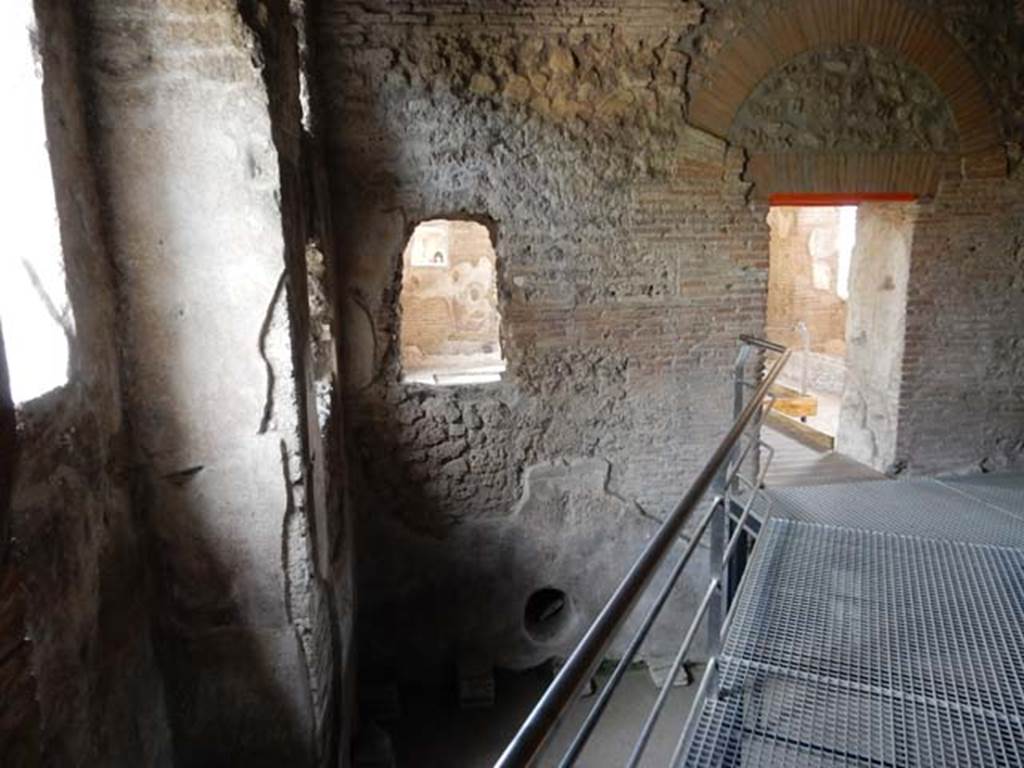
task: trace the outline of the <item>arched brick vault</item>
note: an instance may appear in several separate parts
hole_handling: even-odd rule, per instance
[[[808,51],[843,45],[860,44],[887,50],[927,74],[945,96],[953,113],[960,139],[960,155],[983,155],[1002,146],[1003,137],[985,85],[958,42],[944,30],[938,17],[911,8],[896,0],[795,0],[780,7],[747,16],[741,29],[712,56],[695,61],[691,71],[689,123],[721,138],[727,137],[737,112],[760,82],[778,68]],[[750,171],[762,194],[777,191],[911,191],[925,193],[932,192],[941,172],[942,159],[934,155],[820,153],[753,155]],[[991,170],[991,162],[981,164]]]

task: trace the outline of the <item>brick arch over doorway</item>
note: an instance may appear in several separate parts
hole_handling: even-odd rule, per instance
[[[722,46],[712,55],[695,61],[690,76],[689,122],[697,127],[722,138],[728,135],[736,113],[762,80],[795,58],[810,51],[841,45],[867,45],[886,50],[928,75],[948,101],[960,137],[959,156],[970,157],[980,176],[1005,172],[1005,159],[992,159],[1002,152],[1002,133],[986,87],[965,52],[933,13],[918,11],[897,0],[794,0],[756,15],[751,14],[735,33],[719,30]],[[947,157],[931,153],[854,153],[842,152],[758,153],[753,147],[749,172],[760,195],[782,192],[913,192],[930,195],[937,184]]]

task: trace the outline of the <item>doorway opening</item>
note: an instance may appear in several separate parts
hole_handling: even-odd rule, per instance
[[[795,350],[791,362],[778,381],[773,425],[790,435],[822,451],[837,451],[883,472],[895,458],[899,392],[902,368],[909,259],[917,207],[912,195],[880,199],[830,196],[773,199],[767,222],[771,229],[766,334]]]
[[[774,207],[768,218],[771,229],[767,323],[768,336],[795,350],[791,363],[780,377],[775,411],[804,425],[834,442],[839,426],[839,414],[845,378],[846,330],[850,269],[856,236],[857,206]]]

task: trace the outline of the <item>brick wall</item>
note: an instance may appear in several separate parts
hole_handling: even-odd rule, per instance
[[[1019,180],[964,180],[953,177],[944,182],[935,201],[921,206],[912,248],[906,326],[905,357],[900,401],[897,461],[914,472],[993,470],[1022,463],[1024,456],[1024,184]]]
[[[1019,184],[1005,182],[1007,175],[1019,176],[1024,114],[1019,108],[1024,80],[1024,26],[1013,2],[976,3],[969,0],[907,0],[881,4],[868,0],[790,0],[773,4],[757,0],[709,0],[704,24],[690,36],[698,42],[691,68],[689,118],[697,125],[740,140],[752,154],[747,169],[758,197],[777,192],[915,192],[925,198],[924,217],[917,226],[911,259],[906,354],[899,409],[898,448],[869,439],[872,462],[924,472],[1002,467],[1020,462],[1020,394],[1012,376],[1017,367],[1016,336],[1009,329],[1018,319],[1019,296],[1012,287],[1021,268],[1013,246]],[[895,86],[884,99],[909,97],[916,107],[886,108],[878,100],[879,77]],[[888,362],[883,376],[866,361],[859,374],[877,378],[863,385],[888,390]],[[953,131],[934,96],[939,92],[951,110],[958,141],[952,157],[941,151],[953,145]],[[864,402],[851,418],[866,437],[877,428],[863,419]],[[871,60],[868,77],[850,76],[865,55]],[[885,398],[885,431],[892,428],[894,399]],[[864,130],[875,119],[887,125]]]

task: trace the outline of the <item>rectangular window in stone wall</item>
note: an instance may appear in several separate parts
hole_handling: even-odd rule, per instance
[[[404,381],[438,385],[470,384],[498,381],[505,369],[500,342],[500,320],[496,282],[496,255],[489,230],[484,225],[471,221],[429,220],[417,226],[404,251],[401,301],[401,361]]]

